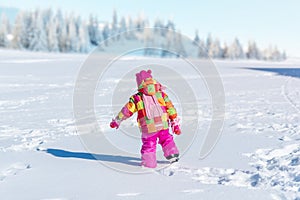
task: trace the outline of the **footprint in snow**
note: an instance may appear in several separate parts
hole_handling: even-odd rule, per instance
[[[157,170],[158,173],[165,176],[173,176],[178,169],[180,168],[178,163],[174,163],[170,165],[161,169]]]
[[[7,177],[16,175],[22,171],[28,169],[32,168],[31,167],[29,164],[21,163],[15,163],[13,164],[7,168],[0,172],[0,181],[2,181],[7,178]]]

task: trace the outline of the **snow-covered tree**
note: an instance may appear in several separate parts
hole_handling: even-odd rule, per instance
[[[171,54],[173,46],[174,46],[175,36],[175,31],[171,29],[168,29],[167,32],[165,40],[163,44],[162,45],[162,52],[161,57],[169,57],[173,55],[174,54]]]
[[[57,30],[59,46],[60,52],[67,52],[67,28],[65,24],[66,23],[62,23],[62,24],[58,26]]]
[[[249,41],[248,44],[248,49],[246,55],[248,59],[255,59],[260,60],[261,58],[261,53],[258,48],[255,42]]]
[[[53,12],[51,8],[46,9],[39,12],[41,12],[41,15],[43,22],[44,27],[47,27],[48,23],[51,22],[53,16]]]
[[[113,36],[118,34],[119,30],[118,32],[118,23],[117,12],[115,8],[113,11],[113,19],[111,29],[111,35],[113,35]],[[112,39],[114,40],[118,37],[114,37]]]
[[[135,21],[135,28],[139,30],[136,31],[141,32],[142,32],[144,27],[145,27],[145,22],[143,14],[139,14],[136,20]]]
[[[282,53],[278,50],[277,46],[274,47],[270,45],[268,49],[265,50],[265,52],[264,59],[267,60],[275,61],[279,61],[283,60]]]
[[[32,19],[31,34],[31,38],[32,38],[29,42],[29,46],[27,47],[31,50],[36,51],[48,51],[48,46],[46,33],[41,12],[37,11],[36,12],[33,16],[34,16]]]
[[[175,31],[175,24],[172,20],[168,20],[168,21],[165,28]]]
[[[224,43],[222,50],[222,53],[221,58],[225,59],[229,58],[229,48],[227,44],[228,43]]]
[[[7,31],[8,25],[9,23],[7,18],[5,14],[4,13],[1,15],[0,22],[0,47],[7,47],[8,45],[8,38],[7,40],[8,29]]]
[[[131,17],[129,15],[127,18],[127,30],[129,31],[127,35],[127,39],[129,40],[133,40],[136,39],[135,30],[136,28]]]
[[[48,36],[47,34],[48,44],[48,50],[52,52],[57,52],[59,51],[58,36],[57,31],[58,25],[57,18],[53,18],[47,25],[47,30]]]
[[[154,27],[154,32],[156,33],[160,33],[161,29],[165,27],[164,26],[161,20],[157,18],[158,19],[155,19],[153,27]]]
[[[105,46],[108,46],[108,39],[110,36],[110,32],[109,25],[106,23],[103,28],[102,33]]]
[[[154,23],[154,31],[155,33],[159,33],[161,36],[165,37],[167,32],[166,26],[165,26],[163,21],[162,20],[157,18]]]
[[[207,51],[206,46],[203,40],[199,40],[201,41],[197,44],[199,45],[198,50],[198,56],[197,54],[198,58],[207,58]]]
[[[177,53],[177,57],[187,57],[187,55],[186,51],[182,42],[182,36],[180,32],[180,31],[176,33],[175,34],[175,52]]]
[[[222,56],[222,51],[219,40],[217,38],[216,40],[211,42],[208,50],[208,56],[211,58],[221,58]]]
[[[195,39],[194,37],[193,43],[194,45],[198,45],[200,41],[199,35],[198,34],[198,30],[196,30],[195,35]]]
[[[15,49],[19,49],[22,48],[21,39],[21,34],[24,26],[22,16],[23,18],[23,14],[21,11],[16,17],[14,25],[12,32],[13,39],[12,40],[10,46]]]
[[[99,23],[97,17],[92,17],[94,16],[90,15],[88,26],[88,30],[90,41],[91,44],[96,46],[99,45],[102,39],[102,35],[99,29]]]
[[[245,57],[245,56],[242,46],[237,38],[236,37],[232,45],[229,47],[228,52],[229,58],[234,59],[244,59]]]
[[[143,35],[144,47],[145,47],[144,50],[144,55],[152,55],[153,49],[151,47],[153,46],[153,42],[154,38],[153,37],[153,33],[151,29],[144,29]]]
[[[30,12],[23,12],[25,13],[21,13],[21,20],[23,20],[22,25],[22,27],[20,35],[19,34],[20,40],[20,47],[22,48],[29,49],[31,43],[34,36],[35,22],[36,15],[34,13]]]
[[[66,44],[66,48],[68,52],[77,52],[79,51],[79,47],[77,34],[75,20],[73,15],[71,15],[68,20],[67,25],[67,35]]]
[[[211,45],[213,40],[211,34],[212,33],[209,33],[206,39],[206,44],[207,54],[209,51],[209,49]]]
[[[90,40],[89,36],[88,27],[84,24],[86,23],[82,23],[80,27],[79,28],[79,36],[78,34],[79,42],[79,51],[85,53],[89,51],[90,47]]]
[[[59,9],[56,13],[55,18],[57,22],[56,30],[58,43],[59,51],[62,52],[66,52],[67,50],[66,44],[67,36],[67,29],[65,19],[62,14],[62,11]]]
[[[121,34],[122,32],[124,36],[125,34],[125,38],[127,38],[127,26],[125,18],[126,17],[122,17],[120,22],[120,26],[119,31]]]

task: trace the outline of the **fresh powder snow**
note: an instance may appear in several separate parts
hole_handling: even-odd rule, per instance
[[[100,100],[121,78],[114,74],[107,80],[107,84],[97,89],[95,97],[95,112],[99,120],[99,127],[115,145],[134,153],[136,157],[128,158],[107,154],[94,157],[92,152],[88,152],[78,135],[73,114],[73,91],[78,71],[88,55],[76,54],[55,54],[22,52],[9,50],[0,50],[0,109],[1,113],[0,124],[0,195],[1,199],[111,199],[157,199],[162,198],[175,199],[250,199],[300,199],[300,193],[300,114],[300,72],[299,68],[300,60],[291,59],[281,62],[214,60],[224,85],[226,100],[225,122],[221,137],[212,152],[204,159],[199,159],[203,137],[210,123],[210,100],[204,86],[192,85],[204,94],[199,100],[199,129],[196,137],[189,149],[182,155],[179,162],[169,166],[161,159],[161,165],[167,166],[158,170],[150,170],[146,173],[140,174],[121,173],[106,166],[112,161],[122,166],[131,165],[138,170],[140,160],[139,153],[141,144],[134,119],[128,121],[124,126],[133,126],[133,131],[130,136],[109,128],[109,123],[114,114],[112,111],[102,112],[106,104]],[[137,66],[142,65],[146,60],[138,55],[117,61],[125,66],[130,62]],[[154,63],[166,64],[180,69],[178,59],[147,58]],[[174,140],[179,141],[185,137],[177,136]],[[37,43],[36,49],[42,45]],[[153,74],[160,74],[158,70]],[[52,48],[57,48],[55,43]]]

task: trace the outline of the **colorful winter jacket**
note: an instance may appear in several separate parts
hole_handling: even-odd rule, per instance
[[[117,117],[118,120],[122,121],[132,116],[137,111],[137,120],[139,128],[142,133],[153,133],[161,130],[165,130],[169,128],[169,119],[172,120],[177,117],[177,113],[172,103],[165,92],[162,91],[161,86],[157,81],[151,78],[149,78],[142,82],[138,89],[138,92],[130,97],[128,103],[122,108]],[[147,117],[143,99],[143,94],[148,95],[155,95],[157,99],[159,104],[161,107],[163,112],[162,115],[153,119],[148,119]]]

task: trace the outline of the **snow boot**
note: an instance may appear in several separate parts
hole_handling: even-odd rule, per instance
[[[170,161],[170,163],[178,162],[179,160],[179,154],[172,154],[166,157],[166,159]]]

